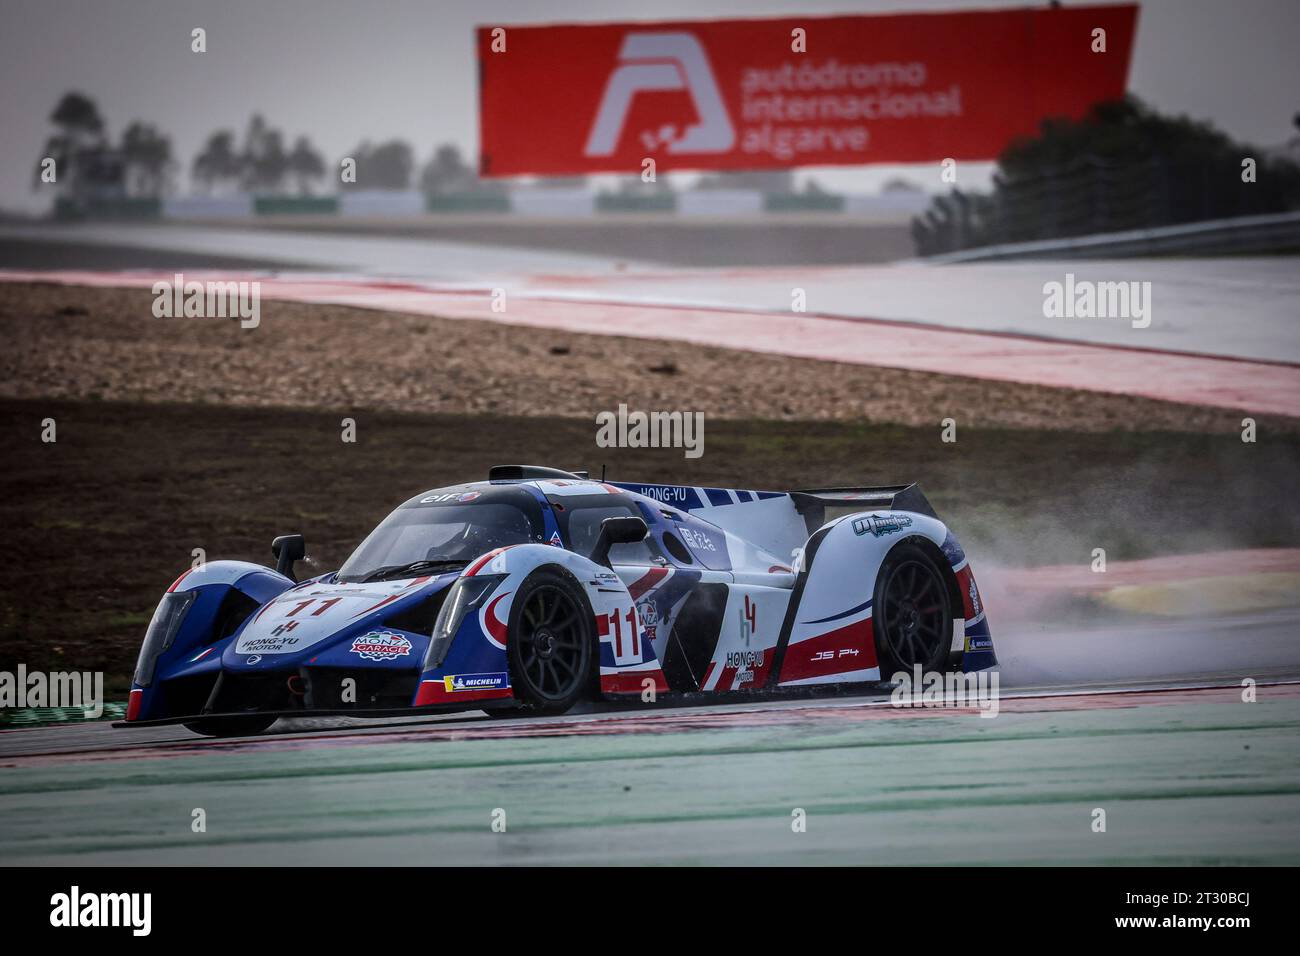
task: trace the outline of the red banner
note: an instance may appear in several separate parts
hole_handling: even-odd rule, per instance
[[[477,29],[483,175],[551,175],[598,172],[641,173],[644,158],[654,158],[658,172],[681,169],[756,169],[800,166],[994,159],[1015,136],[1033,134],[1046,116],[1079,117],[1095,102],[1124,95],[1136,21],[1136,5],[869,16],[805,17],[765,20],[489,27]]]

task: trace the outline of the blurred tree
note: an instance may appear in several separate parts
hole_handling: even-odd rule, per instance
[[[414,155],[411,145],[401,140],[394,139],[375,146],[364,140],[350,155],[356,160],[356,183],[343,183],[344,188],[363,190],[405,190],[410,188],[414,169]]]
[[[1300,167],[1253,145],[1236,142],[1208,124],[1187,118],[1160,115],[1133,97],[1096,104],[1082,120],[1046,119],[1037,136],[1015,139],[1000,155],[992,195],[960,194],[936,198],[930,213],[914,223],[914,236],[932,253],[988,244],[1060,238],[1281,211],[1300,208]],[[1241,163],[1248,156],[1258,163],[1255,182],[1243,182]]]
[[[202,150],[195,158],[192,165],[192,176],[196,183],[200,184],[206,192],[210,194],[223,184],[234,185],[239,182],[241,175],[241,162],[234,145],[234,132],[227,130],[219,130],[211,134]]]
[[[255,192],[278,194],[284,192],[284,182],[289,171],[288,156],[284,148],[282,136],[280,130],[268,129],[264,134],[260,151],[252,157],[251,169]]]
[[[84,94],[69,92],[64,95],[50,116],[50,121],[57,126],[70,138],[74,145],[85,145],[102,142],[104,125],[95,102]]]
[[[95,101],[81,93],[74,91],[64,94],[50,115],[49,120],[58,130],[48,138],[34,169],[33,185],[35,189],[42,185],[42,161],[47,158],[55,159],[57,177],[56,184],[61,192],[80,195],[93,186],[94,172],[110,165],[102,154],[108,151],[108,145],[104,136],[104,123]]]
[[[427,195],[442,195],[468,192],[472,190],[477,181],[477,174],[465,161],[458,147],[453,144],[444,144],[436,148],[433,156],[421,171],[420,180],[421,189]]]
[[[311,144],[307,137],[300,135],[296,140],[292,150],[287,157],[288,171],[296,182],[299,195],[309,195],[311,191],[310,183],[324,178],[326,170],[322,155]]]
[[[245,135],[243,148],[240,154],[241,184],[246,192],[263,195],[274,195],[282,193],[285,179],[289,170],[288,156],[284,149],[282,132],[268,125],[260,114],[254,114],[250,119]]]
[[[161,198],[166,192],[170,182],[170,174],[175,165],[172,157],[170,140],[158,132],[154,126],[137,121],[131,124],[123,134],[121,153],[124,168],[126,188],[129,195],[151,198]]]
[[[433,156],[422,168],[419,179],[420,190],[427,196],[503,196],[509,193],[509,186],[505,181],[480,179],[477,167],[470,166],[465,160],[458,146],[450,143],[438,146]]]

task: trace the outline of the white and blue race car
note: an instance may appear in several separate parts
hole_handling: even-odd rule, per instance
[[[212,561],[185,572],[168,588],[149,625],[137,664],[124,727],[178,722],[203,735],[257,734],[282,716],[330,715],[379,716],[463,709],[559,714],[583,699],[770,692],[881,682],[899,671],[975,671],[997,664],[979,593],[962,548],[915,485],[775,492],[589,480],[585,473],[515,465],[491,468],[488,480],[427,491],[402,504],[380,523],[338,570],[297,583],[293,565],[306,554],[302,535],[283,535],[273,543],[277,569],[240,561]]]

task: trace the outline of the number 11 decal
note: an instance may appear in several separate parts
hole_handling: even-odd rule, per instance
[[[616,662],[623,662],[625,658],[622,628],[623,620],[627,621],[629,632],[630,659],[638,661],[641,657],[638,634],[638,624],[635,608],[631,607],[624,612],[619,608],[607,615],[599,615],[597,619],[598,633],[601,638],[610,635],[612,629],[614,645],[614,654]]]

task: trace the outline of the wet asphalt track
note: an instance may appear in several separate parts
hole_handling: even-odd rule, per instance
[[[709,705],[603,706],[560,718],[487,719],[478,714],[376,722],[319,720],[286,722],[261,737],[213,742],[170,727],[125,730],[97,724],[0,733],[0,862],[81,864],[776,863],[1295,863],[1300,861],[1300,666],[1295,611],[1234,618],[1192,632],[1184,621],[1153,628],[1007,634],[1000,642],[1004,680],[998,715],[990,720],[974,709],[912,710],[894,708],[879,692],[810,699],[770,699]],[[1241,679],[1258,680],[1257,702],[1242,702]],[[1107,832],[1092,832],[1092,811],[1107,810]],[[207,832],[190,829],[196,807],[206,811]],[[808,814],[805,833],[790,828],[796,807]],[[505,811],[506,832],[492,832],[493,813]],[[1068,685],[1052,678],[1061,670],[1073,673]]]

